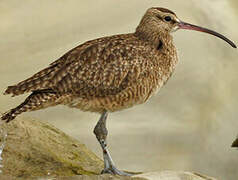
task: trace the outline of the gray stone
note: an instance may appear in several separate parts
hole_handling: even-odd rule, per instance
[[[216,180],[216,179],[209,177],[196,173],[187,172],[179,171],[178,172],[174,171],[163,171],[161,172],[151,172],[134,176],[134,177],[138,177],[143,178],[147,180]]]

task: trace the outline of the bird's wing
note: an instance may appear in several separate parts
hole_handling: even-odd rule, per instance
[[[58,92],[65,93],[73,93],[81,97],[88,95],[98,97],[109,95],[116,94],[126,88],[130,84],[132,84],[136,82],[146,69],[146,68],[143,69],[142,63],[145,57],[141,56],[139,52],[140,48],[133,46],[126,46],[125,41],[121,40],[113,41],[92,44],[83,49],[78,55],[68,55],[69,59],[54,76],[50,81],[55,85],[51,88]]]
[[[69,64],[70,62],[76,60],[74,59],[79,57],[78,56],[81,51],[82,50],[86,48],[91,44],[96,43],[100,41],[100,39],[96,39],[96,40],[89,41],[82,44],[71,50],[57,60],[52,63],[46,68],[40,71],[27,79],[20,82],[14,85],[10,86],[5,90],[4,94],[12,94],[12,96],[14,96],[22,94],[33,91],[46,89],[50,89],[53,85],[51,80],[58,71],[60,71],[63,66],[67,63]]]
[[[144,60],[147,57],[145,52],[143,56],[144,47],[137,44],[129,44],[128,39],[120,36],[116,36],[112,37],[109,37],[86,42],[70,51],[53,63],[47,68],[42,70],[26,80],[19,83],[13,86],[9,86],[5,92],[7,94],[19,95],[27,92],[45,89],[51,89],[57,92],[64,93],[74,93],[80,96],[90,93],[95,96],[101,96],[118,93],[125,88],[128,84],[139,80],[138,77],[147,69],[143,66]]]

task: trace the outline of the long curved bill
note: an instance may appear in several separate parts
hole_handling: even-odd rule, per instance
[[[222,39],[232,46],[233,48],[237,48],[237,46],[230,40],[224,36],[214,31],[210,30],[206,28],[201,27],[191,24],[181,21],[180,21],[178,25],[179,29],[185,29],[198,31],[207,33],[215,36],[221,39]]]

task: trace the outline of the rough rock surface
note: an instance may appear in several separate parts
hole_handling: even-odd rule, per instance
[[[216,180],[215,178],[207,177],[209,176],[202,175],[198,173],[185,172],[179,171],[164,171],[160,172],[153,172],[137,175],[133,177],[138,177],[143,178],[149,180]]]
[[[2,124],[6,128],[8,134],[5,147],[3,153],[3,174],[19,177],[27,177],[46,176],[50,174],[52,176],[70,176],[78,174],[83,174],[88,175],[99,174],[103,167],[103,162],[92,152],[76,140],[49,124],[41,121],[26,119],[19,119],[7,124]]]
[[[215,179],[203,176],[195,173],[166,171],[160,172],[154,172],[136,175],[132,177],[124,177],[108,175],[109,174],[99,175],[103,167],[103,162],[92,152],[79,142],[46,122],[28,119],[18,119],[8,124],[3,124],[2,128],[6,129],[8,133],[6,144],[3,153],[3,169],[2,167],[3,174],[0,174],[0,179],[4,180],[19,179],[42,179],[47,180],[51,179],[68,180],[215,180]]]

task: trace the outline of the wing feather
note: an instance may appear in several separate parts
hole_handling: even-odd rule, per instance
[[[127,39],[134,37],[130,34],[124,36],[120,35],[98,39],[91,41],[89,41],[73,49],[57,60],[50,64],[50,66],[37,73],[31,77],[13,86],[9,86],[5,92],[7,94],[19,95],[27,92],[45,89],[51,89],[60,93],[74,93],[79,96],[86,96],[89,92],[91,96],[104,96],[118,93],[127,87],[129,83],[134,83],[143,72],[141,62],[142,64],[146,57],[140,56],[138,55],[145,51],[143,48],[136,47],[137,44],[131,44],[131,46],[127,46]]]
[[[143,58],[136,59],[136,56],[138,56],[138,48],[135,47],[127,48],[123,40],[114,40],[112,44],[112,41],[100,43],[93,44],[84,49],[81,53],[79,58],[67,64],[59,71],[57,73],[53,79],[55,86],[55,90],[62,93],[72,92],[79,96],[87,96],[89,92],[91,96],[105,96],[115,94],[121,91],[127,87],[129,83],[134,83],[141,74],[140,64],[143,60]]]

